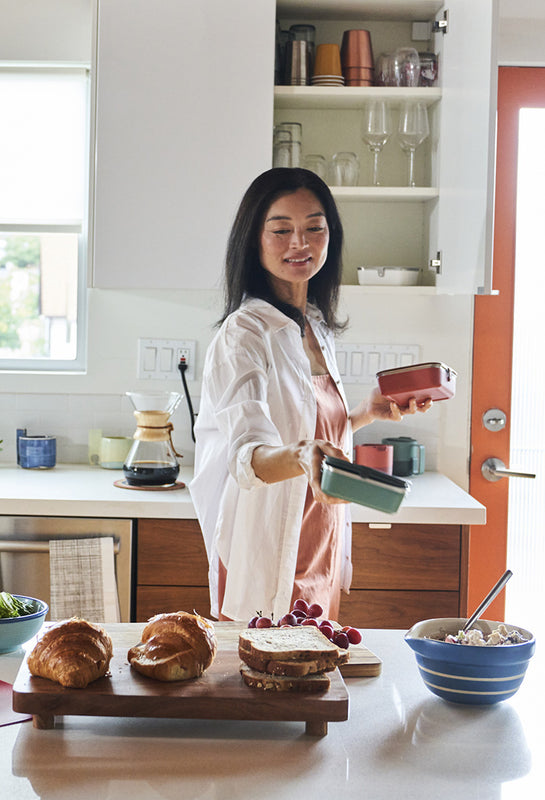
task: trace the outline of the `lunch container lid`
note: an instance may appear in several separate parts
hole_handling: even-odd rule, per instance
[[[411,365],[383,370],[376,373],[377,377],[380,376],[396,374],[426,369],[434,368],[446,371],[449,375],[456,376],[458,372],[441,362],[425,362]]]
[[[364,465],[360,465],[330,456],[325,456],[325,466],[334,469],[349,473],[354,477],[367,481],[371,480],[387,486],[392,489],[404,492],[410,488],[410,483],[400,478]]]

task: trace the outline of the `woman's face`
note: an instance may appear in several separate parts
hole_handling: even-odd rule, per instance
[[[260,260],[263,267],[270,275],[272,284],[279,297],[283,298],[298,287],[306,291],[308,281],[321,269],[327,258],[329,239],[329,231],[323,206],[314,194],[309,190],[303,188],[279,198],[272,203],[266,214],[260,235]]]

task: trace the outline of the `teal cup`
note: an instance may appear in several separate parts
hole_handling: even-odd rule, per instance
[[[393,446],[393,475],[403,477],[421,474],[425,471],[425,448],[414,439],[410,437],[402,436],[400,437],[388,437],[382,439],[382,444]]]

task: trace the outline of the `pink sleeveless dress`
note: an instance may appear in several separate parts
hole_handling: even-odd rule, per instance
[[[342,544],[345,520],[345,509],[343,504],[317,503],[308,487],[300,537],[292,602],[298,598],[303,598],[309,603],[319,603],[324,610],[324,617],[334,620],[338,619],[340,599]],[[335,383],[329,374],[312,376],[317,405],[317,414],[315,438],[329,441],[342,449],[344,446],[346,429],[349,423],[345,407]]]
[[[324,617],[334,620],[338,619],[340,597],[342,544],[345,520],[344,504],[326,504],[316,502],[309,487],[306,497],[299,543],[292,603],[298,598],[303,598],[309,603],[319,603],[324,610]],[[343,449],[348,421],[346,409],[335,383],[329,373],[312,376],[317,405],[317,413],[315,438],[329,441]],[[223,602],[227,571],[225,565],[219,561],[218,596],[220,610]],[[219,620],[230,619],[219,612]]]

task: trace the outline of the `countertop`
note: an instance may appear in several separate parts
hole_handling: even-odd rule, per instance
[[[143,491],[114,487],[114,481],[123,479],[123,472],[84,465],[58,464],[55,468],[48,470],[26,470],[13,465],[0,465],[0,515],[64,516],[119,518],[159,518],[190,519],[196,517],[188,488],[172,491]],[[477,525],[486,523],[486,508],[446,477],[436,472],[427,472],[411,479],[411,489],[396,514],[385,514],[353,503],[351,509],[353,522],[384,523],[457,524]],[[192,477],[192,469],[181,467],[179,479],[187,485]]]
[[[447,703],[429,693],[420,679],[412,653],[403,640],[403,630],[363,630],[365,644],[383,660],[382,674],[375,678],[346,678],[351,708],[347,722],[330,723],[327,736],[317,739],[304,735],[304,723],[130,719],[66,716],[53,730],[35,730],[30,721],[0,727],[0,765],[1,795],[12,800],[95,800],[99,797],[111,800],[167,800],[179,798],[206,800],[291,800],[295,797],[352,800],[458,800],[464,797],[485,800],[533,800],[542,797],[545,780],[542,734],[545,705],[543,686],[544,662],[538,647],[519,692],[511,699],[495,706],[478,708]],[[0,656],[0,679],[13,683],[22,658],[22,652]]]

